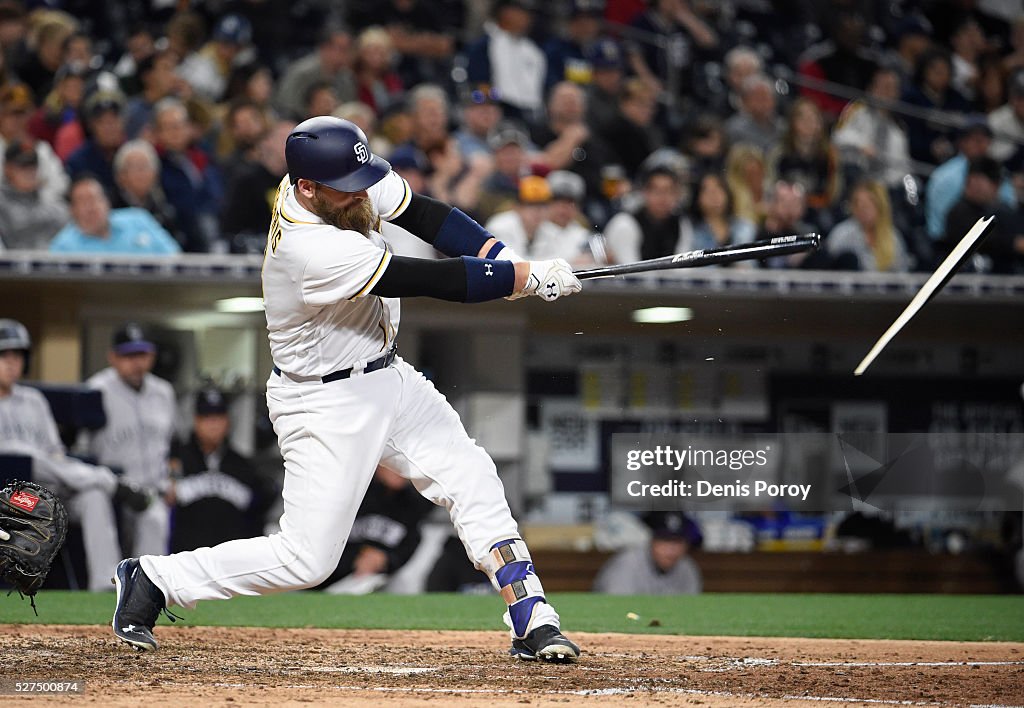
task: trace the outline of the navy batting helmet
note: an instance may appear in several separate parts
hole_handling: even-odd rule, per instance
[[[351,193],[364,190],[383,179],[392,168],[388,162],[371,152],[365,135],[361,129],[350,121],[328,116],[319,116],[308,119],[297,125],[287,138],[285,152],[290,179],[293,184],[299,179],[307,179],[339,191]]]
[[[0,353],[11,350],[21,351],[24,355],[26,367],[27,367],[31,346],[31,339],[27,328],[21,323],[12,319],[0,319]]]

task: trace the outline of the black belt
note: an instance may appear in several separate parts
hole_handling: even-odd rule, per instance
[[[371,373],[388,367],[393,363],[396,356],[396,349],[392,348],[387,353],[380,357],[367,363],[363,368],[362,373]],[[349,378],[353,372],[353,368],[349,368],[336,371],[319,378],[325,384],[335,381],[342,380]],[[272,371],[279,376],[283,375],[281,369],[275,365]]]

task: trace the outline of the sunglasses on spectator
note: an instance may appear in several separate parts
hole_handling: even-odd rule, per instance
[[[495,88],[488,88],[484,89],[475,89],[469,93],[469,99],[472,104],[483,104],[489,102],[499,102],[501,99],[501,94],[499,90]]]

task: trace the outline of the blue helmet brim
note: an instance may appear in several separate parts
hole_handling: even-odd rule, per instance
[[[382,180],[391,170],[391,166],[386,160],[372,153],[369,161],[353,172],[344,176],[331,180],[317,181],[322,184],[340,192],[353,193],[365,190]]]

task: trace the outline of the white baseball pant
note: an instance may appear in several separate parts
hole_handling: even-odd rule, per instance
[[[268,382],[267,403],[284,460],[283,514],[279,533],[166,556],[143,556],[140,563],[151,580],[164,592],[168,605],[191,607],[199,600],[224,599],[237,595],[255,595],[312,587],[322,582],[335,569],[364,494],[379,462],[408,478],[422,495],[447,509],[470,558],[483,569],[494,543],[519,536],[493,462],[482,448],[469,438],[456,412],[430,382],[399,357],[390,368],[326,384],[273,374]],[[558,615],[549,604],[539,605],[534,624],[558,624]]]

